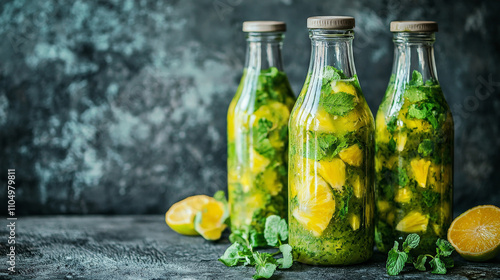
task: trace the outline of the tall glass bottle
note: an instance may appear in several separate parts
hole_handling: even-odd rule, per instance
[[[228,192],[230,208],[231,228],[233,232],[246,232],[249,236],[252,243],[257,246],[266,246],[263,234],[266,218],[270,215],[277,215],[287,219],[287,169],[288,123],[290,112],[295,102],[295,98],[286,75],[283,71],[283,66],[281,52],[286,26],[284,22],[266,21],[243,22],[243,31],[247,33],[247,51],[245,67],[238,89],[230,105],[227,116],[228,138]]]
[[[446,238],[446,234],[452,218],[453,154],[453,118],[438,81],[435,63],[433,46],[438,23],[414,21],[412,22],[391,22],[394,45],[394,62],[391,78],[384,98],[379,108],[376,119],[376,153],[375,158],[376,180],[376,244],[379,250],[386,252],[392,248],[395,240],[402,242],[409,233],[418,233],[421,238],[420,244],[414,253],[435,253],[435,242],[439,237]]]
[[[361,90],[354,65],[352,48],[354,21],[353,17],[313,17],[308,19],[307,23],[312,44],[312,51],[308,74],[304,86],[291,115],[289,123],[290,135],[289,158],[289,242],[298,261],[309,264],[322,265],[344,265],[364,262],[372,256],[374,227],[372,221],[374,212],[373,167],[374,143],[374,120]]]

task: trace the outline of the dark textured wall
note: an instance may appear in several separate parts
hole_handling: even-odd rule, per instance
[[[437,20],[441,31],[437,34],[436,55],[439,77],[447,99],[454,111],[456,124],[455,196],[456,208],[460,211],[477,204],[500,203],[500,178],[495,171],[500,167],[500,27],[500,1],[450,1],[438,4],[422,0],[358,1],[237,0],[177,1],[70,1],[52,0],[38,1],[0,1],[0,153],[3,190],[0,199],[6,201],[5,179],[7,168],[17,168],[17,213],[32,214],[65,213],[162,213],[177,200],[193,194],[213,194],[217,189],[226,189],[226,110],[239,82],[244,62],[245,42],[241,27],[241,21],[271,19],[287,21],[289,29],[284,48],[285,67],[295,92],[299,92],[307,71],[310,49],[305,21],[309,15],[351,15],[356,17],[355,60],[362,87],[372,111],[376,111],[384,93],[391,69],[393,46],[388,28],[391,20]]]

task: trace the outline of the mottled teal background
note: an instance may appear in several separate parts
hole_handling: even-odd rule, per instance
[[[436,47],[438,73],[447,99],[455,114],[456,126],[455,194],[456,210],[460,211],[478,204],[500,204],[500,179],[495,170],[500,167],[500,21],[500,1],[443,1],[438,4],[425,0],[357,1],[238,0],[176,1],[65,1],[59,0],[27,1],[0,1],[0,153],[3,190],[0,194],[1,201],[6,201],[6,168],[15,168],[17,173],[17,210],[19,214],[90,213],[122,214],[127,213],[163,213],[176,201],[193,194],[212,194],[217,190],[226,188],[226,109],[237,87],[244,63],[245,41],[240,27],[243,20],[285,20],[289,26],[284,48],[285,67],[294,90],[298,93],[304,81],[309,60],[310,44],[305,23],[309,15],[351,15],[356,17],[355,60],[362,87],[372,111],[378,108],[390,76],[393,47],[388,23],[393,20],[435,20],[439,22]]]

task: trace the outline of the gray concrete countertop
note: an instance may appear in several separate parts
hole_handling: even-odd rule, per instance
[[[6,262],[2,261],[2,268],[0,272],[0,279],[250,279],[254,271],[253,267],[240,267],[228,268],[216,260],[230,244],[226,237],[214,243],[207,241],[200,237],[188,237],[177,234],[167,227],[161,214],[146,216],[63,216],[19,217],[16,223],[16,274],[7,275]],[[456,265],[447,275],[434,275],[429,272],[419,272],[412,268],[408,268],[398,277],[389,277],[385,272],[385,255],[377,252],[369,262],[363,264],[345,267],[317,267],[294,263],[291,269],[276,272],[272,279],[454,279],[500,279],[500,258],[487,263],[478,263],[468,262],[455,255]],[[5,246],[0,246],[0,254],[5,257],[7,253],[7,244],[8,232],[6,226],[2,226],[0,232]]]

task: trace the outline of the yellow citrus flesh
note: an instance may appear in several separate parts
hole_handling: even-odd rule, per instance
[[[165,218],[167,225],[173,230],[180,234],[187,235],[198,235],[194,227],[194,220],[196,213],[202,210],[203,206],[211,200],[216,200],[206,195],[195,195],[197,196],[192,196],[173,204],[170,208],[166,213]]]
[[[312,232],[314,236],[319,237],[327,227],[335,211],[335,202],[332,191],[327,182],[325,182],[321,177],[317,177],[308,185],[307,185],[299,191],[297,196],[299,205],[295,210],[294,208],[292,215],[304,228]]]
[[[424,232],[427,230],[428,222],[429,218],[421,213],[417,211],[413,211],[409,213],[396,225],[396,230],[408,233],[411,233]]]
[[[363,160],[363,154],[361,149],[360,149],[358,144],[355,144],[343,150],[339,153],[339,157],[345,162],[352,166],[358,166],[358,167],[362,164]]]
[[[402,188],[398,190],[395,195],[394,200],[399,203],[409,203],[412,197],[412,193],[410,189],[408,188]]]
[[[250,157],[250,162],[252,173],[257,174],[265,170],[268,165],[269,165],[270,161],[268,158],[261,155],[259,153],[252,149],[252,151]]]
[[[376,116],[376,141],[382,143],[388,143],[390,140],[391,136],[388,130],[387,131],[387,126],[385,116],[383,112],[379,111]]]
[[[262,176],[262,180],[267,189],[269,193],[273,196],[277,195],[281,190],[283,186],[279,180],[277,171],[274,169],[267,169],[263,172]]]
[[[226,215],[225,207],[223,203],[212,199],[202,207],[201,211],[198,212],[195,219],[195,230],[207,240],[216,240],[220,239],[222,232],[226,227],[224,221],[227,216]]]
[[[418,183],[420,187],[425,188],[426,188],[427,178],[428,173],[431,162],[424,159],[416,160],[418,159],[414,159],[410,162],[412,169],[414,178]]]
[[[462,214],[453,221],[448,231],[448,240],[463,258],[474,261],[485,261],[494,258],[500,251],[500,208],[492,205],[485,205],[475,207]]]
[[[341,191],[343,190],[342,187],[344,186],[346,178],[346,167],[344,162],[341,159],[335,158],[331,161],[319,161],[319,168],[318,166],[319,175],[334,189]]]

